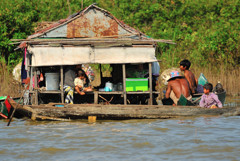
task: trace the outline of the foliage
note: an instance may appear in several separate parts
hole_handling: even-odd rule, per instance
[[[188,58],[195,65],[201,67],[208,66],[208,64],[218,64],[227,67],[236,67],[240,66],[240,10],[240,0],[214,0],[210,1],[204,0],[197,0],[193,1],[187,0],[101,0],[83,0],[83,8],[95,2],[98,6],[107,10],[120,20],[156,39],[170,39],[177,43],[177,45],[172,45],[160,43],[158,49],[158,53],[157,57],[162,60],[166,66],[176,66],[181,59]],[[24,39],[34,32],[34,27],[37,22],[46,21],[56,21],[65,18],[69,15],[81,10],[81,0],[17,0],[5,1],[1,0],[0,5],[0,52],[10,64],[16,64],[19,60],[19,53],[12,50],[17,46],[9,45],[11,39]]]

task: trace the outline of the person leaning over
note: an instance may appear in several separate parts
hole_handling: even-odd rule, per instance
[[[212,92],[213,86],[211,83],[208,83],[203,86],[204,94],[203,94],[199,104],[201,106],[199,107],[214,108],[222,108],[222,104],[218,98],[218,96]]]
[[[198,84],[197,80],[196,80],[194,75],[189,69],[191,65],[191,62],[189,60],[185,59],[181,61],[180,64],[180,70],[183,71],[184,71],[184,75],[187,80],[188,81],[191,92],[193,94],[197,93],[197,84]]]
[[[89,85],[89,81],[87,76],[84,71],[84,70],[81,69],[77,71],[77,76],[74,80],[75,90],[76,90],[78,94],[83,95],[85,95],[85,92],[83,91],[92,91],[91,85],[90,87]]]
[[[181,96],[182,95],[186,97],[187,99],[187,100],[191,101],[192,97],[190,93],[189,85],[185,77],[181,76],[178,71],[172,71],[170,74],[170,79],[168,80],[168,84],[165,96],[166,99],[170,98],[172,99],[174,103],[173,105],[177,105],[178,101]]]
[[[74,81],[75,89],[77,92],[78,93],[81,95],[82,95],[86,94],[84,92],[84,84],[86,84],[86,79],[85,74],[83,70],[78,70],[77,72],[77,76]]]

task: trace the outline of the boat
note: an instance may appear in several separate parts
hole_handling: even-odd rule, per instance
[[[215,92],[214,92],[218,97],[218,98],[222,104],[223,105],[224,105],[226,97],[226,90],[224,90],[224,91],[219,93]],[[193,105],[199,105],[200,99],[201,101],[201,95],[202,97],[203,93],[197,93],[199,94],[194,94],[192,100]],[[186,105],[184,103],[181,105]],[[182,98],[183,100],[185,99],[183,98]]]
[[[9,103],[8,98],[10,98],[10,96],[0,96],[0,120],[1,118],[8,119],[11,114],[12,110],[11,108],[11,104]],[[17,102],[21,99],[17,97],[15,98],[11,98],[11,100],[13,100]]]
[[[7,98],[7,96],[0,96],[0,118],[4,118],[7,119],[8,117],[9,112],[7,107],[6,106],[5,101]]]
[[[212,116],[221,116],[219,115],[228,116],[240,116],[240,107],[227,107],[212,109],[208,108],[204,108],[197,106],[179,106],[157,105],[115,105],[107,104],[109,105],[89,104],[69,104],[51,103],[48,104],[38,105],[20,105],[16,110],[16,115],[20,114],[25,117],[27,117],[33,120],[46,120],[63,121],[67,121],[81,119],[87,119],[92,116],[94,116],[99,120],[112,120],[135,119],[164,119],[184,117]],[[17,103],[13,100],[10,99],[9,101],[14,109]]]

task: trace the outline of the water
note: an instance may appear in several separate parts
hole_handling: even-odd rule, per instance
[[[116,161],[121,160],[127,161],[164,160],[187,160],[191,161],[214,160],[226,160],[237,161],[240,157],[240,128],[239,124],[240,120],[240,116],[233,116],[229,117],[220,116],[216,117],[194,117],[173,119],[137,120],[113,121],[97,121],[96,123],[90,124],[83,120],[68,122],[36,122],[28,120],[16,119],[12,122],[10,127],[6,127],[7,123],[5,120],[0,120],[0,132],[1,136],[0,145],[0,160],[58,160],[62,161],[69,160],[91,160],[95,161],[104,160],[112,160]]]

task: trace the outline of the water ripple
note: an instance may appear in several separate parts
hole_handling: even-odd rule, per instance
[[[98,121],[94,124],[89,124],[85,121],[61,122],[35,122],[27,120],[14,120],[10,127],[6,127],[6,121],[0,119],[0,130],[1,136],[0,145],[0,150],[1,160],[58,160],[62,161],[69,160],[90,160],[94,161],[105,160],[127,160],[131,161],[160,160],[194,160],[198,161],[205,160],[238,160],[240,157],[239,149],[240,137],[240,126],[237,126],[240,120],[240,116],[228,117],[224,117],[210,117],[184,118],[161,120],[136,120],[114,121]]]

